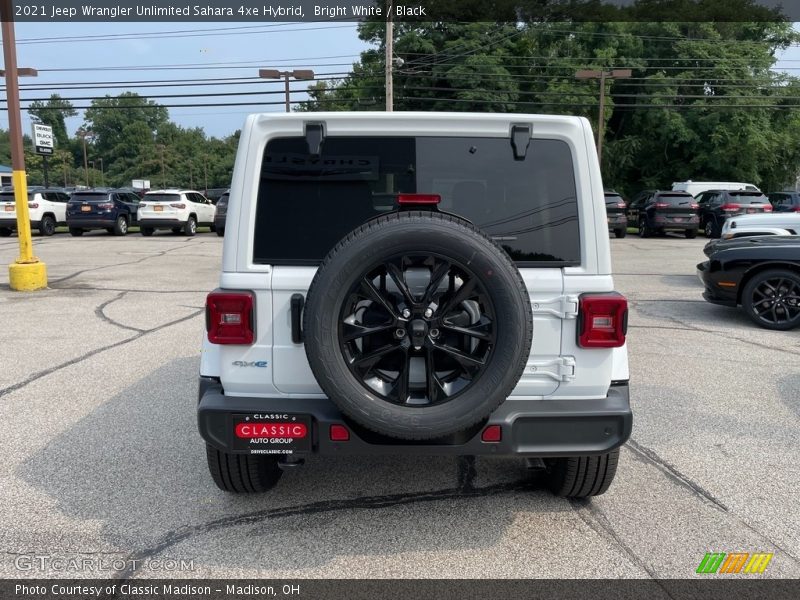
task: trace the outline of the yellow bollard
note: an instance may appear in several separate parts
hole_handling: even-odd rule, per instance
[[[9,279],[11,289],[18,291],[33,291],[46,288],[47,284],[46,264],[33,255],[32,240],[28,204],[28,197],[26,177],[25,171],[14,170],[12,174],[12,181],[14,186],[18,236],[20,249],[20,256],[15,262],[9,265]]]

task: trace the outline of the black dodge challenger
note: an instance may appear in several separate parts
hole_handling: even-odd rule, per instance
[[[800,326],[800,236],[760,236],[728,240],[718,243],[706,261],[697,265],[698,275],[706,288],[702,296],[709,302],[733,307],[740,306],[751,320],[761,327],[776,330],[788,330]]]

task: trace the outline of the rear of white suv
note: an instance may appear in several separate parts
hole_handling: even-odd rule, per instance
[[[28,204],[30,220],[32,229],[38,229],[41,235],[50,236],[54,234],[58,225],[64,225],[66,221],[66,206],[70,196],[63,191],[51,189],[28,191]],[[17,228],[15,197],[13,191],[2,191],[0,195],[0,237],[8,237]]]
[[[619,448],[631,432],[626,346],[627,303],[613,288],[603,189],[590,127],[584,119],[546,116],[420,113],[321,113],[312,115],[251,116],[243,129],[234,174],[220,288],[209,295],[200,380],[199,429],[207,443],[209,467],[216,484],[229,492],[264,491],[276,482],[282,467],[315,453],[336,455],[403,454],[500,455],[526,457],[545,467],[550,488],[562,496],[589,496],[604,493],[614,476]]]
[[[191,190],[167,189],[163,190],[154,190],[146,193],[139,204],[138,219],[141,235],[150,236],[158,229],[169,229],[176,233],[182,233],[188,236],[195,236],[198,226],[207,226],[213,229],[214,224],[215,206],[199,192]]]

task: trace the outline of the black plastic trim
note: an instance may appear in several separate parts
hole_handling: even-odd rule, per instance
[[[292,295],[290,300],[291,314],[291,335],[293,343],[298,344],[303,343],[302,316],[304,305],[304,295],[297,293]]]

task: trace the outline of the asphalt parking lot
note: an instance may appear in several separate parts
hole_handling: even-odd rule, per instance
[[[66,235],[34,239],[36,253],[47,263],[51,290],[26,295],[9,291],[6,265],[17,256],[17,238],[0,240],[0,577],[70,576],[201,577],[639,577],[690,578],[706,552],[771,552],[775,555],[762,577],[800,577],[800,332],[780,333],[757,329],[738,311],[704,303],[694,267],[703,257],[704,238],[611,239],[617,286],[631,303],[629,346],[635,424],[632,438],[622,451],[618,476],[608,493],[589,502],[560,500],[540,489],[521,461],[439,458],[312,459],[302,468],[287,472],[274,492],[261,496],[233,497],[217,490],[207,473],[203,446],[195,425],[196,384],[205,294],[216,286],[223,242],[215,234],[115,238],[98,231],[75,240]],[[50,560],[19,561],[29,555],[105,562],[107,570],[64,571]],[[183,571],[158,570],[166,558],[188,561]]]

